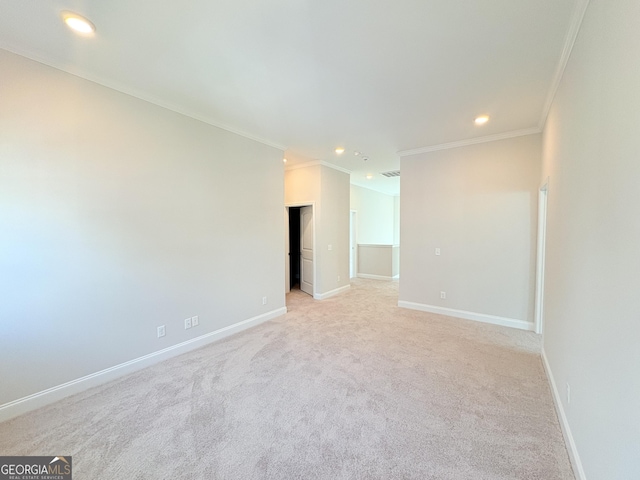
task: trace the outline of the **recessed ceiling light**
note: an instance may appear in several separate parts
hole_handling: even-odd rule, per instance
[[[371,174],[367,174],[366,177],[369,181],[370,180],[373,178],[373,175]]]
[[[354,151],[354,155],[356,156],[358,156],[362,153],[359,151]]]
[[[346,150],[342,147],[337,147],[335,150],[336,154],[340,155],[341,154]]]
[[[283,158],[283,162],[286,163],[287,162],[287,158]]]
[[[477,117],[476,117],[474,121],[476,125],[482,125],[488,122],[489,120],[489,116],[487,115],[482,115]]]
[[[88,35],[94,33],[96,29],[92,22],[81,16],[71,12],[63,11],[61,15],[63,19],[67,26],[76,32],[81,34]]]

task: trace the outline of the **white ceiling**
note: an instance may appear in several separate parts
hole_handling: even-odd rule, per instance
[[[214,0],[108,0],[0,0],[0,47],[287,150],[291,165],[304,158],[332,163],[351,171],[352,183],[397,195],[399,179],[382,177],[379,173],[400,168],[399,152],[511,132],[539,130],[556,80],[579,0]],[[60,20],[60,11],[69,10],[88,17],[98,29],[91,39],[74,35]],[[476,115],[489,114],[492,121],[480,128],[472,123]],[[340,157],[333,152],[338,144],[346,148]],[[370,160],[352,155],[354,150],[362,151]],[[366,181],[365,174],[374,173],[374,180]]]

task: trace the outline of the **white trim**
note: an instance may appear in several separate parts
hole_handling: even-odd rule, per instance
[[[551,85],[548,92],[539,122],[539,127],[542,131],[544,127],[550,110],[559,87],[569,60],[584,18],[590,0],[577,0],[575,9],[572,15],[570,27],[566,35],[562,53],[557,65]]]
[[[541,354],[543,366],[552,392],[552,396],[567,449],[572,468],[577,480],[586,480],[586,476],[582,464],[570,427],[561,399],[558,389],[547,358],[546,353],[543,346]]]
[[[67,65],[67,69],[54,65],[39,55],[28,51],[22,48],[0,42],[0,48],[9,52],[29,59],[55,69],[75,76],[118,92],[183,115],[240,136],[283,151],[287,150],[287,147],[257,136],[253,135],[217,121],[207,116],[197,113],[185,108],[158,98],[150,94],[110,80],[106,80],[97,75],[90,75],[73,66]]]
[[[526,321],[491,315],[460,310],[405,301],[398,301],[399,307],[433,313],[491,324],[504,326],[523,330],[534,331],[534,323]]]
[[[71,395],[75,394],[168,359],[199,348],[287,313],[286,306],[248,319],[163,349],[76,379],[4,404],[0,406],[0,422],[8,420],[22,414],[55,402]]]
[[[285,166],[285,171],[293,170],[315,166],[320,165],[340,171],[347,174],[353,173],[349,170],[344,168],[324,161],[318,160],[311,160],[313,161],[308,161],[302,162],[294,165],[290,165]]]
[[[307,202],[303,202],[287,203],[285,204],[285,208],[296,207],[302,207],[311,206],[315,206],[315,202],[311,201],[305,201]]]
[[[543,333],[544,309],[544,294],[545,272],[546,240],[547,211],[549,178],[547,178],[546,183],[540,187],[538,197],[538,227],[537,236],[536,269],[535,303],[534,316],[535,331],[538,335]]]
[[[369,274],[361,273],[357,273],[357,277],[360,278],[369,279],[380,280],[384,280],[388,281],[392,280],[397,277],[388,276],[384,276]]]
[[[529,135],[537,134],[541,133],[542,129],[538,127],[531,128],[513,131],[492,135],[467,139],[443,144],[439,144],[410,150],[401,151],[397,153],[400,157],[402,157],[437,151],[484,143],[496,141]]]
[[[291,277],[290,273],[291,267],[291,256],[290,249],[291,251],[290,238],[290,211],[289,207],[285,206],[284,208],[285,224],[285,286],[285,295],[290,292]]]
[[[322,294],[315,294],[314,292],[313,298],[317,300],[321,300],[337,295],[346,291],[350,289],[350,284],[349,284],[330,291]]]

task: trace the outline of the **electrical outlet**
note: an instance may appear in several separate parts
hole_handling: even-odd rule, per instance
[[[188,318],[184,320],[184,328],[186,329],[190,329],[192,326],[192,322],[191,318]]]
[[[446,292],[440,292],[440,298],[442,299],[446,299]]]
[[[341,278],[341,277],[339,274],[337,277],[337,281],[340,282]]]
[[[440,248],[435,248],[435,255],[438,256],[441,254]]]
[[[328,250],[331,251],[332,251],[332,246],[330,243],[328,246]]]
[[[267,305],[268,300],[266,296],[262,297],[262,305]]]
[[[157,337],[159,338],[164,337],[166,333],[165,330],[165,326],[163,325],[157,327]]]
[[[566,386],[566,391],[567,401],[567,405],[570,405],[571,401],[571,388],[569,383],[567,381]]]
[[[197,316],[193,316],[191,319],[192,326],[194,327],[199,325],[199,317]]]

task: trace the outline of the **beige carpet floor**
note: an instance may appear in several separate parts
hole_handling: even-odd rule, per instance
[[[539,355],[539,337],[531,333],[397,308],[397,283],[356,279],[350,292],[318,302],[298,291],[288,295],[289,314],[229,338],[0,424],[0,455],[72,455],[75,480],[128,479],[518,479],[535,480],[574,479]]]

